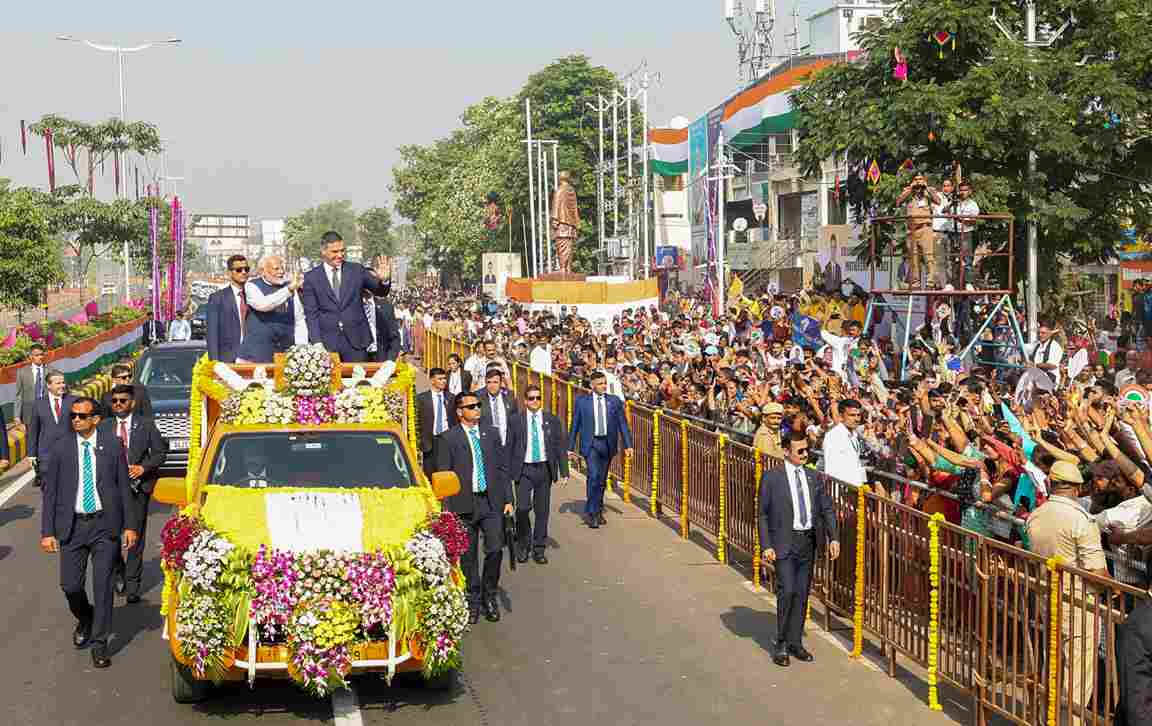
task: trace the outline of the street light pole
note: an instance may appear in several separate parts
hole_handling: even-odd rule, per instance
[[[86,39],[76,38],[70,35],[58,35],[57,40],[82,43],[90,48],[104,52],[111,52],[115,54],[117,66],[119,108],[119,118],[121,122],[126,122],[126,112],[124,78],[124,54],[142,51],[157,45],[178,44],[182,42],[179,38],[171,38],[164,40],[149,41],[135,46],[120,46],[97,43]],[[124,286],[124,299],[127,304],[131,298],[131,282],[130,243],[126,240],[123,246]]]

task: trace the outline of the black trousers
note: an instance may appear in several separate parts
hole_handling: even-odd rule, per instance
[[[547,463],[524,464],[520,479],[516,486],[517,499],[516,510],[518,545],[522,548],[532,547],[534,551],[541,552],[546,549],[550,511],[551,477]]]
[[[148,513],[151,497],[148,493],[142,491],[131,495],[133,499],[133,511],[137,512],[140,520],[139,525],[137,542],[131,549],[124,551],[123,559],[117,559],[117,570],[125,577],[125,595],[140,595],[142,587],[143,556],[147,526]]]
[[[815,533],[810,530],[805,532],[797,531],[792,532],[792,545],[787,556],[777,559],[775,566],[777,582],[777,642],[794,647],[801,647],[811,582],[811,577],[815,548]]]
[[[112,532],[107,525],[104,517],[98,514],[89,518],[82,518],[78,514],[69,541],[60,544],[60,582],[71,612],[80,622],[92,622],[91,643],[106,644],[111,624],[114,594],[112,581],[121,550],[119,532]],[[85,584],[89,558],[91,562],[93,601],[88,600]]]
[[[469,549],[461,558],[461,566],[467,584],[470,607],[478,607],[482,598],[494,597],[498,591],[503,552],[503,512],[494,507],[486,495],[477,494],[474,496],[475,510],[470,516],[462,515],[469,534]],[[481,575],[479,556],[480,540],[483,536],[484,555],[483,570]]]

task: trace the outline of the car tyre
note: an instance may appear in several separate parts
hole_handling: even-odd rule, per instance
[[[189,704],[202,702],[208,697],[211,685],[209,681],[197,679],[189,668],[180,663],[173,657],[171,661],[171,688],[174,701],[181,704]]]
[[[455,689],[458,681],[458,670],[452,669],[433,678],[425,680],[425,688],[434,691],[449,691]]]

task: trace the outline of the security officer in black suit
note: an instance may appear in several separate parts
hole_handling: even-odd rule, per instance
[[[803,646],[802,639],[811,582],[812,565],[819,546],[825,539],[829,540],[829,555],[834,561],[839,555],[837,524],[830,496],[814,472],[805,469],[809,446],[806,433],[798,430],[787,437],[786,459],[782,468],[764,472],[760,484],[759,534],[765,564],[774,562],[778,587],[777,596],[777,641],[773,660],[778,666],[790,665],[790,655],[805,663],[814,658]]]
[[[501,444],[507,444],[508,422],[511,417],[517,413],[517,406],[515,398],[511,393],[503,388],[504,376],[502,368],[498,367],[489,367],[485,376],[485,387],[477,392],[481,406],[481,423],[486,426],[494,427],[499,430]]]
[[[444,499],[444,508],[460,516],[469,533],[469,550],[463,555],[461,564],[468,588],[471,623],[477,623],[481,607],[487,620],[495,622],[501,618],[497,598],[503,550],[503,516],[513,512],[506,461],[499,433],[494,427],[480,425],[480,405],[476,394],[464,393],[456,398],[455,403],[459,424],[446,431],[436,447],[437,462],[436,471],[453,471],[460,480],[460,493]],[[483,535],[485,553],[482,578],[479,569],[478,553],[480,536]]]
[[[534,384],[527,387],[525,394],[525,409],[512,415],[509,421],[508,448],[510,478],[515,485],[518,546],[517,558],[519,562],[526,562],[530,551],[535,563],[546,564],[548,560],[545,554],[548,532],[551,488],[554,483],[569,476],[566,446],[567,436],[559,418],[543,410],[542,388]]]
[[[135,387],[129,384],[120,384],[113,388],[108,399],[113,416],[100,422],[100,430],[116,436],[126,450],[132,502],[139,523],[138,540],[135,546],[125,552],[125,558],[118,563],[115,586],[117,591],[125,594],[129,604],[140,602],[144,544],[149,504],[159,476],[159,471],[165,461],[169,451],[168,445],[152,418],[136,412]]]
[[[443,369],[435,367],[429,370],[430,390],[417,394],[416,403],[418,442],[422,453],[424,472],[429,475],[435,470],[436,462],[435,446],[443,433],[458,423],[453,395],[446,390],[447,374]]]
[[[73,643],[78,649],[92,643],[91,656],[94,668],[107,668],[110,664],[107,647],[113,608],[113,574],[122,549],[131,550],[138,542],[138,527],[124,450],[115,435],[97,430],[100,419],[97,401],[88,396],[72,400],[68,412],[73,433],[57,440],[45,463],[42,498],[41,549],[49,553],[59,553],[61,585],[72,613],[78,622],[73,634]],[[84,589],[89,558],[92,566],[92,586],[94,601],[90,602]]]

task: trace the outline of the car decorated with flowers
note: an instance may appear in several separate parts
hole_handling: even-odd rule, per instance
[[[163,529],[162,546],[164,636],[171,650],[172,694],[179,703],[207,698],[213,682],[246,680],[252,686],[261,678],[289,678],[319,698],[345,686],[351,674],[376,672],[390,680],[399,672],[421,673],[431,686],[450,686],[460,663],[460,644],[469,621],[459,559],[468,546],[467,533],[455,515],[441,510],[440,500],[460,490],[453,473],[424,476],[415,459],[414,370],[405,364],[342,364],[320,346],[296,346],[268,366],[220,364],[203,357],[194,367],[191,386],[189,463],[186,477],[160,479],[154,497],[178,507]]]

